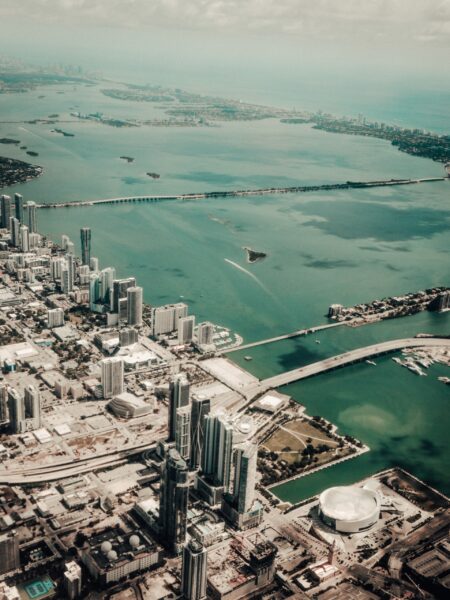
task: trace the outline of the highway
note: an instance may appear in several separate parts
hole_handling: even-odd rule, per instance
[[[241,393],[248,399],[253,398],[266,390],[277,388],[304,379],[324,373],[353,363],[360,362],[369,358],[407,348],[416,347],[450,347],[450,338],[407,338],[388,341],[357,349],[305,366],[262,380],[258,383],[243,389]]]
[[[406,348],[421,347],[444,347],[450,349],[450,338],[428,338],[408,338],[392,340],[353,350],[262,380],[236,391],[231,391],[216,398],[214,403],[216,408],[220,406],[225,409],[242,412],[262,394],[267,391],[304,379],[377,356]],[[27,465],[22,468],[4,469],[0,471],[0,484],[20,485],[53,481],[114,466],[126,461],[129,457],[144,452],[166,436],[163,432],[145,444],[127,446],[107,452],[78,460],[68,458],[57,463],[44,465]]]
[[[115,466],[125,461],[131,456],[139,454],[155,445],[155,439],[150,442],[133,446],[129,446],[100,455],[96,455],[78,460],[70,459],[58,463],[43,465],[24,466],[24,468],[17,468],[4,470],[0,471],[0,484],[18,485],[23,484],[41,483],[49,481],[53,481],[86,473],[99,469],[103,469]],[[166,436],[160,436],[161,440]]]
[[[334,190],[357,189],[380,187],[426,183],[446,180],[446,177],[428,177],[430,178],[410,179],[394,179],[359,182],[354,182],[348,181],[344,183],[328,184],[309,186],[274,187],[270,188],[235,190],[227,190],[171,195],[157,195],[137,196],[78,201],[71,201],[58,203],[42,204],[36,205],[39,209],[62,208],[104,205],[130,203],[149,203],[173,200],[171,201],[196,200],[225,197],[250,196],[295,193],[316,192]]]
[[[277,342],[279,341],[313,333],[323,330],[349,324],[349,320],[345,322],[331,323],[305,329],[299,330],[286,334],[246,344],[218,352],[217,354],[229,354],[233,352],[250,349],[259,346]]]
[[[220,408],[231,413],[243,412],[264,393],[270,390],[352,364],[380,355],[397,351],[404,348],[419,347],[447,347],[450,351],[450,338],[430,338],[409,338],[392,340],[357,349],[304,366],[280,374],[219,395],[214,400],[214,408]]]

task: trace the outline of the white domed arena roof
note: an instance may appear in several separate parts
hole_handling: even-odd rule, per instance
[[[378,494],[374,491],[369,489],[347,486],[333,487],[326,490],[319,497],[320,508],[323,513],[329,517],[341,521],[356,521],[363,520],[373,514],[379,507],[380,502]]]

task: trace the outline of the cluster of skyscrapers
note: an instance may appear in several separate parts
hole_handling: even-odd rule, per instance
[[[243,428],[238,418],[233,418],[222,412],[211,412],[211,400],[204,396],[190,396],[190,386],[185,374],[178,374],[171,380],[169,390],[168,423],[168,441],[161,445],[164,458],[162,470],[158,527],[161,538],[172,552],[183,554],[182,586],[185,596],[191,600],[199,600],[205,597],[207,552],[196,540],[190,540],[187,544],[187,524],[189,492],[215,509],[220,509],[225,518],[236,528],[245,529],[259,525],[262,519],[262,507],[255,499],[255,489],[257,462],[257,445],[249,440],[254,430],[248,421]]]
[[[13,201],[9,195],[1,195],[1,227],[8,230],[11,234],[11,244],[24,252],[27,252],[38,245],[40,237],[37,233],[36,206],[35,202],[28,202],[24,205],[23,199],[22,195],[16,193]],[[28,216],[25,224],[25,212]]]

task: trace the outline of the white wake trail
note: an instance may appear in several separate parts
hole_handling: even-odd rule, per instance
[[[237,263],[229,259],[225,258],[224,257],[224,261],[231,265],[239,270],[244,273],[256,282],[274,301],[278,303],[278,300],[274,294],[258,279],[256,275],[246,269]]]

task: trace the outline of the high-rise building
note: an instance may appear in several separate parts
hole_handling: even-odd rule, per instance
[[[13,217],[10,217],[10,224],[9,229],[11,232],[11,242],[12,246],[17,247],[19,247],[20,243],[20,222],[17,218]]]
[[[197,330],[197,341],[199,345],[208,345],[212,344],[212,338],[214,329],[212,324],[208,322],[203,322],[198,325]]]
[[[256,475],[258,446],[253,443],[247,442],[235,448],[233,460],[234,466],[233,498],[236,508],[240,513],[244,513],[250,510],[253,504],[254,498]]]
[[[36,233],[30,233],[29,236],[29,243],[30,249],[38,248],[41,242],[41,238],[40,234]]]
[[[53,309],[48,309],[47,314],[48,327],[50,329],[64,325],[64,310],[61,308],[57,308]]]
[[[20,568],[21,564],[20,563],[19,542],[18,537],[15,531],[13,531],[0,535],[0,575]]]
[[[174,377],[169,385],[169,398],[168,421],[168,437],[169,441],[175,441],[176,425],[176,413],[179,408],[189,405],[189,398],[190,388],[189,383],[184,374],[181,374]]]
[[[89,267],[91,272],[97,273],[99,270],[99,259],[96,257],[91,257],[89,263]]]
[[[112,398],[124,392],[124,364],[123,359],[116,357],[103,359],[101,362],[101,381],[103,388],[103,398]]]
[[[177,409],[176,413],[175,434],[175,446],[181,456],[184,460],[189,461],[190,455],[190,439],[191,417],[191,409],[189,405],[183,406]]]
[[[23,196],[20,194],[16,193],[14,194],[15,204],[15,216],[22,225],[24,220]]]
[[[211,406],[211,402],[209,398],[201,396],[194,396],[192,400],[191,413],[191,444],[190,467],[193,470],[197,469],[200,464],[202,450],[204,442],[205,422],[205,417],[209,414]]]
[[[28,213],[28,222],[29,232],[32,233],[36,233],[37,231],[37,220],[36,211],[37,207],[35,202],[28,201],[26,205]]]
[[[74,561],[66,563],[65,568],[63,581],[65,593],[65,597],[68,600],[74,600],[81,595],[82,587],[82,574],[81,567]]]
[[[255,488],[258,446],[251,442],[246,442],[237,446],[234,451],[233,460],[234,465],[233,474],[233,483],[228,492],[224,494],[222,502],[222,511],[227,519],[236,527],[240,529],[246,529],[257,526],[261,523],[263,512],[263,507],[255,498]]]
[[[114,267],[107,267],[100,272],[100,294],[101,300],[104,304],[108,304],[112,308],[112,294],[113,282],[115,278],[116,274]]]
[[[193,338],[195,323],[195,316],[191,316],[183,317],[178,320],[178,340],[179,344],[187,344],[192,342]]]
[[[5,383],[0,383],[0,424],[8,420],[8,389]]]
[[[67,253],[71,255],[75,255],[75,246],[73,242],[69,239],[67,242],[66,249]]]
[[[201,460],[201,466],[202,474],[210,480],[214,485],[223,487],[224,491],[228,491],[231,483],[232,460],[233,438],[233,426],[227,416],[222,414],[216,415],[209,415],[205,416],[205,428],[203,450]]]
[[[119,300],[127,299],[127,290],[132,287],[136,287],[136,281],[134,277],[123,279],[117,279],[112,282],[112,287],[111,310],[114,313],[120,313],[120,307]],[[125,311],[125,319],[127,315]]]
[[[184,303],[178,303],[152,308],[152,335],[157,336],[178,331],[178,325],[179,319],[186,317],[188,313],[188,306]]]
[[[137,286],[135,287],[129,287],[127,290],[127,321],[129,325],[138,326],[142,326],[143,302],[143,288]]]
[[[71,290],[75,284],[75,257],[73,253],[67,253],[66,258],[67,270],[68,268],[69,274],[70,282]]]
[[[64,258],[62,257],[51,257],[50,260],[50,273],[53,280],[61,279],[61,275],[62,267],[65,262]]]
[[[162,473],[160,492],[159,523],[161,534],[161,538],[169,549],[173,552],[178,553],[180,552],[186,540],[188,497],[189,489],[188,468],[186,463],[176,449],[169,449]]]
[[[82,265],[87,265],[88,267],[90,262],[91,246],[91,229],[88,227],[84,227],[80,229],[81,251],[82,261]]]
[[[10,222],[10,217],[12,216],[11,211],[11,197],[7,195],[1,195],[1,227],[9,230]]]
[[[207,576],[207,550],[197,541],[193,539],[183,547],[181,582],[181,589],[183,596],[186,600],[206,600]]]
[[[100,278],[98,273],[93,273],[90,275],[89,286],[89,303],[91,311],[95,311],[98,304],[100,304],[101,296],[101,291]]]
[[[65,263],[61,270],[61,289],[63,293],[67,295],[73,290],[73,286],[71,280],[71,276],[70,271],[67,265],[67,263]]]
[[[78,272],[79,278],[79,283],[82,287],[89,284],[90,276],[90,270],[88,265],[80,265]]]
[[[70,237],[65,234],[64,233],[61,237],[61,247],[62,249],[67,251],[67,246],[70,241]]]
[[[20,249],[24,252],[28,252],[30,247],[29,244],[29,230],[27,226],[23,225],[21,225],[19,229],[20,241]]]
[[[26,431],[26,426],[25,411],[24,400],[21,394],[19,394],[14,388],[8,388],[8,401],[9,417],[11,430],[15,433],[22,433]]]
[[[117,315],[118,319],[119,322],[123,322],[127,321],[128,313],[128,299],[127,297],[125,298],[119,298],[118,303],[118,311]]]
[[[24,394],[25,418],[30,422],[32,429],[39,429],[41,425],[41,407],[40,394],[37,388],[32,385],[25,386]]]

